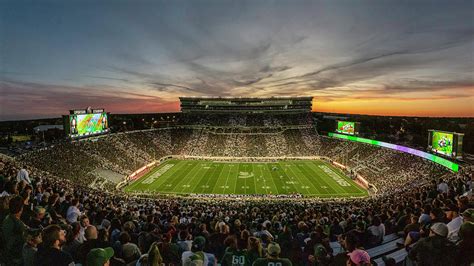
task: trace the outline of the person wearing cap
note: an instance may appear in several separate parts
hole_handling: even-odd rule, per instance
[[[370,258],[369,254],[364,250],[356,248],[351,252],[347,254],[348,258],[347,263],[347,265],[362,266],[366,266],[366,265],[370,266],[371,265]]]
[[[97,248],[90,250],[88,254],[87,255],[87,266],[109,266],[110,262],[111,257],[112,258],[114,254],[114,250],[110,247],[105,247],[107,248]]]
[[[448,240],[452,241],[453,242],[457,242],[459,239],[458,233],[462,223],[463,223],[463,219],[459,214],[459,209],[457,205],[453,204],[449,204],[444,210],[446,214],[447,219],[451,221],[447,224],[447,226],[449,231],[448,236]]]
[[[23,247],[22,251],[23,265],[26,266],[33,266],[34,264],[34,257],[36,253],[38,250],[38,246],[42,241],[41,234],[41,230],[39,229],[28,229],[26,235],[26,242]]]
[[[200,264],[200,261],[202,261],[202,265],[208,265],[208,259],[206,255],[203,251],[206,243],[206,239],[201,236],[197,236],[192,242],[191,251],[186,251],[182,253],[182,259],[183,265],[193,265]]]
[[[347,265],[370,265],[370,257],[367,252],[360,248],[360,243],[356,234],[352,230],[341,237],[342,241],[341,245],[348,251],[347,256],[345,259]],[[339,257],[334,259],[337,261],[343,257],[338,256]],[[338,262],[335,263],[338,264]]]
[[[431,225],[430,230],[429,236],[418,241],[408,253],[407,260],[414,261],[418,265],[445,265],[443,266],[455,265],[455,261],[457,254],[457,249],[455,245],[450,241],[447,238],[449,230],[446,224],[442,223],[435,223]]]
[[[466,222],[474,222],[474,208],[470,208],[468,209],[467,209],[462,213],[463,221]]]
[[[281,249],[278,243],[272,242],[268,244],[267,249],[267,257],[265,258],[258,258],[258,259],[254,261],[253,266],[266,266],[270,264],[270,263],[274,263],[271,265],[292,266],[292,262],[289,259],[285,258],[280,258],[279,256],[281,252]]]

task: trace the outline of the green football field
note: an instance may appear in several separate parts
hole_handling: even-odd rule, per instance
[[[367,191],[359,187],[349,178],[328,163],[317,160],[306,160],[270,162],[222,162],[199,160],[168,160],[126,187],[125,191],[132,192],[187,194],[237,194],[241,195],[258,194],[271,194],[275,195],[299,193],[307,196],[318,197],[359,197],[367,195]]]

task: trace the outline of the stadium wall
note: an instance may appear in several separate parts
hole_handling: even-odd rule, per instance
[[[441,157],[425,152],[404,146],[388,143],[380,141],[363,138],[334,133],[327,134],[331,137],[342,139],[374,145],[391,149],[400,151],[424,158],[431,161],[441,165],[457,173],[459,169],[459,165],[455,163]]]

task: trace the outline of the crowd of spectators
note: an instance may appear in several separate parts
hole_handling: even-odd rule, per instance
[[[169,198],[145,198],[131,197],[119,192],[106,192],[92,189],[67,180],[56,178],[34,168],[23,168],[15,162],[2,161],[1,166],[0,217],[2,221],[2,261],[9,265],[102,265],[107,261],[112,265],[181,265],[265,265],[269,262],[279,262],[286,265],[343,265],[347,262],[357,265],[370,265],[370,257],[364,249],[380,244],[385,234],[402,233],[406,238],[404,247],[410,250],[407,260],[424,265],[436,265],[429,263],[438,260],[444,265],[468,265],[473,262],[473,212],[470,193],[472,189],[472,168],[467,167],[457,174],[446,175],[442,180],[433,180],[424,185],[412,187],[398,194],[388,194],[374,198],[350,200],[322,201],[309,199],[289,200],[253,200],[243,201],[239,198],[199,198],[191,199]],[[343,248],[343,252],[333,252],[330,243],[338,240]],[[243,263],[233,261],[239,258]]]
[[[446,170],[419,157],[405,153],[361,143],[347,141],[319,136],[314,128],[288,129],[278,133],[261,134],[255,133],[229,133],[221,134],[202,129],[172,128],[114,134],[91,140],[72,143],[63,142],[50,147],[23,154],[18,159],[54,175],[86,184],[93,184],[104,183],[106,188],[113,186],[113,182],[103,176],[103,169],[108,170],[123,176],[129,175],[141,167],[164,156],[171,155],[181,155],[219,157],[275,157],[298,156],[323,156],[349,167],[351,172],[360,175],[377,188],[379,193],[392,193],[402,188],[401,184],[414,185],[428,177],[440,177],[447,173]]]
[[[469,265],[474,263],[474,216],[472,192],[473,166],[463,166],[458,174],[450,172],[418,157],[369,145],[321,137],[313,128],[289,129],[264,135],[260,132],[220,134],[203,129],[182,127],[115,134],[76,143],[61,143],[25,154],[13,160],[2,159],[0,163],[0,263],[10,265],[218,265],[319,265],[369,265],[373,262],[366,250],[381,244],[386,235],[395,233],[403,237],[400,248],[409,251],[405,263],[419,265]],[[111,189],[102,189],[91,186],[98,178],[97,169],[103,168],[125,175],[156,159],[170,154],[181,155],[238,157],[263,156],[267,157],[320,155],[341,163],[360,174],[379,189],[378,195],[360,199],[318,200],[294,195],[284,198],[255,196],[244,199],[232,195],[187,197],[133,196]],[[276,126],[303,123],[305,117],[295,121],[279,117],[245,116],[214,118],[210,116],[188,123],[239,126]],[[339,242],[343,250],[333,250],[331,243]]]

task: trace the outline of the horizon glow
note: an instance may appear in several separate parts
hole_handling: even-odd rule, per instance
[[[474,25],[474,11],[471,1],[376,1],[370,0],[348,1],[300,0],[284,1],[220,0],[182,1],[117,0],[72,1],[56,0],[39,1],[1,0],[0,7],[0,121],[59,117],[71,109],[99,106],[112,113],[154,113],[179,111],[179,96],[315,96],[314,112],[374,115],[432,117],[473,117],[474,85],[473,69]]]

